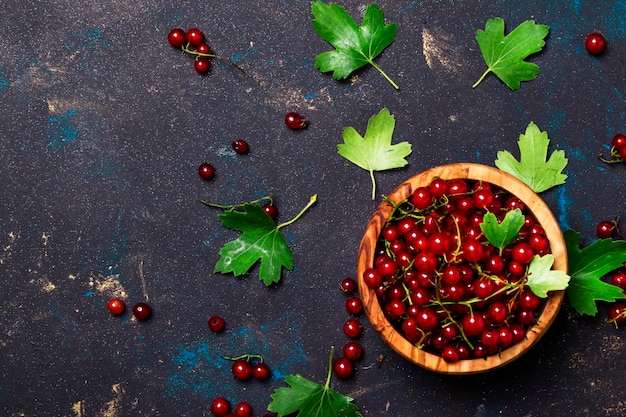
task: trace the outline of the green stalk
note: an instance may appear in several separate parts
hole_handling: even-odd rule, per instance
[[[317,200],[317,193],[310,198],[310,199],[307,205],[292,219],[286,222],[279,224],[277,227],[278,230],[293,223],[299,219]]]
[[[392,84],[393,87],[397,90],[399,90],[399,86],[383,71],[380,67],[371,60],[368,62],[377,70],[378,70],[387,81]]]
[[[330,384],[332,372],[332,367],[334,352],[334,346],[331,346],[331,348],[329,358],[329,364],[328,368],[327,377],[325,384],[325,388],[328,389],[330,388]]]
[[[472,87],[472,88],[476,88],[482,81],[487,75],[490,71],[491,73],[491,68],[488,68],[482,75],[478,80],[478,81],[473,84]]]

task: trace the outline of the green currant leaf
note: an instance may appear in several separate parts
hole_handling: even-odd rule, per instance
[[[604,282],[600,279],[607,274],[621,267],[626,261],[626,241],[622,240],[602,239],[597,240],[584,249],[580,250],[580,233],[568,229],[564,234],[568,255],[568,265],[571,278],[567,293],[570,303],[579,314],[585,314],[593,316],[597,313],[596,301],[612,302],[624,297],[622,290],[616,286]]]
[[[293,267],[293,255],[286,243],[284,237],[275,223],[258,204],[244,204],[243,211],[233,210],[228,210],[217,216],[224,227],[244,232],[241,236],[235,240],[225,244],[219,251],[220,258],[215,267],[214,272],[223,273],[232,273],[236,276],[243,275],[255,264],[260,260],[261,262],[259,278],[268,286],[279,281],[281,276],[282,266],[290,271]]]
[[[490,243],[502,251],[508,244],[515,240],[519,232],[524,224],[525,218],[521,210],[519,208],[507,212],[501,223],[499,223],[495,214],[490,212],[485,214],[483,218],[483,222],[479,225],[481,229]]]
[[[364,138],[352,127],[346,127],[342,134],[344,143],[337,145],[338,153],[345,158],[362,168],[370,172],[372,183],[372,199],[376,199],[376,184],[374,176],[374,171],[386,170],[403,167],[408,163],[404,158],[412,152],[411,143],[403,142],[392,145],[392,137],[395,126],[395,119],[385,107],[380,112],[369,119]]]
[[[520,152],[520,159],[518,162],[513,155],[507,151],[499,151],[495,163],[498,168],[516,177],[525,183],[535,192],[539,193],[557,185],[563,184],[568,176],[562,173],[568,162],[563,150],[559,150],[554,151],[546,161],[550,141],[546,132],[543,132],[531,121],[524,134],[520,135],[518,145]]]
[[[535,64],[523,60],[528,56],[541,51],[545,43],[544,39],[549,31],[549,26],[536,24],[531,19],[522,23],[506,36],[504,34],[504,20],[500,18],[488,19],[484,30],[477,30],[476,39],[486,64],[488,68],[473,86],[474,88],[491,72],[498,76],[512,91],[520,88],[520,82],[533,80],[539,72],[539,67]]]
[[[346,79],[357,69],[369,64],[377,70],[397,89],[399,88],[373,60],[394,41],[398,26],[394,23],[385,24],[383,13],[373,2],[364,11],[363,23],[360,28],[344,8],[334,3],[327,4],[318,1],[310,3],[313,16],[312,24],[317,34],[337,49],[316,55],[315,66],[323,72],[333,71],[333,79]]]
[[[567,288],[571,277],[563,271],[551,269],[554,262],[554,257],[551,253],[543,256],[535,255],[529,264],[527,285],[535,295],[545,299],[550,291],[558,291]]]

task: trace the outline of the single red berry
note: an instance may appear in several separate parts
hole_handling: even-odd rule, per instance
[[[267,380],[270,377],[271,373],[270,367],[264,362],[260,362],[255,364],[252,368],[252,375],[256,380],[263,381]]]
[[[265,212],[272,220],[276,220],[276,219],[278,215],[278,210],[276,206],[271,203],[267,203],[262,206],[262,207]]]
[[[599,33],[595,32],[590,34],[586,37],[585,43],[585,47],[588,52],[594,55],[598,55],[604,51],[606,47],[606,41],[604,37]]]
[[[343,328],[344,334],[350,338],[356,338],[360,336],[362,331],[362,326],[360,322],[356,319],[352,318],[347,320],[344,324]]]
[[[618,151],[623,148],[626,147],[626,135],[625,135],[621,133],[617,133],[612,139],[611,145],[614,149]]]
[[[139,320],[145,320],[149,318],[151,314],[152,310],[150,306],[146,303],[142,302],[138,302],[140,303],[135,304],[133,308],[133,315]]]
[[[211,54],[211,47],[206,43],[202,43],[196,47],[196,52],[200,53],[201,54]]]
[[[217,417],[225,417],[230,411],[230,404],[228,400],[222,397],[216,397],[212,402],[210,408],[211,412]]]
[[[235,378],[244,381],[249,379],[252,375],[252,366],[249,361],[242,359],[237,359],[233,364],[231,368],[232,373]]]
[[[203,32],[199,29],[194,27],[189,29],[186,34],[186,39],[188,43],[192,46],[196,47],[204,43],[205,38]]]
[[[199,165],[198,170],[200,177],[206,180],[209,180],[213,178],[215,174],[215,169],[212,164],[207,163],[203,163]]]
[[[361,358],[363,353],[363,349],[360,343],[356,341],[349,341],[344,345],[343,350],[343,355],[351,361],[355,361]]]
[[[354,315],[360,315],[363,309],[363,305],[362,302],[360,298],[355,296],[352,296],[346,300],[345,306],[348,313]]]
[[[624,269],[620,269],[612,275],[610,283],[624,290],[626,290],[626,270]]]
[[[252,414],[252,409],[251,405],[247,402],[246,401],[242,401],[237,404],[234,409],[234,415],[237,417],[250,417]]]
[[[212,315],[208,320],[208,326],[211,331],[216,333],[222,331],[225,325],[225,321],[222,317],[217,315]]]
[[[238,139],[233,141],[232,145],[232,149],[238,154],[247,154],[249,151],[249,145],[245,140],[241,139]]]
[[[354,364],[350,360],[345,357],[339,357],[333,361],[332,368],[335,375],[340,378],[344,379],[348,378],[353,374],[354,370]]]
[[[168,35],[168,42],[174,47],[180,48],[181,47],[186,43],[186,35],[183,29],[179,28],[175,28],[170,31]]]
[[[598,238],[603,239],[612,237],[614,232],[616,228],[616,222],[612,220],[604,220],[599,222],[596,228],[596,234]]]
[[[347,277],[341,282],[340,287],[343,293],[350,295],[354,293],[357,289],[357,283],[354,279],[350,277]]]
[[[125,310],[125,305],[124,301],[118,298],[113,298],[108,301],[107,307],[110,313],[114,315],[118,315],[122,314]]]
[[[211,64],[210,60],[206,57],[197,57],[194,62],[194,67],[197,72],[201,74],[205,74],[206,73],[210,70],[211,66]]]
[[[308,120],[296,112],[288,112],[285,117],[285,122],[288,127],[292,129],[305,129],[308,125]]]

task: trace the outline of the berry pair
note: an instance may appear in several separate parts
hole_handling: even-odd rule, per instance
[[[148,319],[151,315],[152,311],[150,305],[144,302],[139,302],[134,305],[133,310],[133,314],[137,320],[144,320]],[[126,309],[125,302],[118,298],[113,298],[108,301],[107,307],[110,313],[114,315],[121,315]]]
[[[212,179],[215,175],[216,171],[214,166],[210,163],[204,162],[199,165],[198,169],[198,173],[201,178],[208,181]],[[242,139],[235,139],[232,144],[232,149],[238,154],[247,154],[249,151],[249,146],[248,142]]]
[[[250,380],[252,377],[258,381],[264,381],[270,378],[271,372],[270,367],[263,361],[263,357],[261,355],[247,354],[236,357],[221,356],[224,359],[234,361],[231,370],[234,377],[239,380],[244,381]]]
[[[212,402],[210,408],[212,414],[217,417],[226,417],[230,416],[239,417],[252,417],[252,408],[250,404],[245,401],[238,402],[233,408],[227,399],[223,397],[216,397]]]

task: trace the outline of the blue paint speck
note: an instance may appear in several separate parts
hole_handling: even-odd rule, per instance
[[[49,118],[47,125],[47,144],[50,149],[60,149],[68,146],[79,137],[79,131],[72,118],[76,114],[76,110],[71,110],[65,114],[58,116]]]

